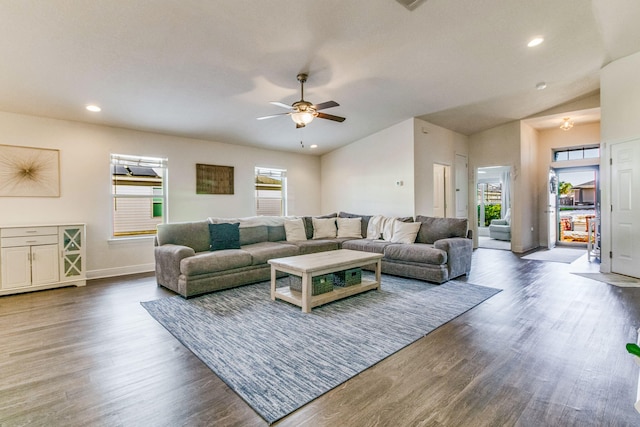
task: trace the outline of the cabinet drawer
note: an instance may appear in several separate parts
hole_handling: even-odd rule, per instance
[[[58,235],[58,227],[52,226],[48,226],[46,227],[24,227],[8,228],[4,228],[0,230],[0,237],[4,238],[7,237],[22,237],[31,236],[54,235]]]
[[[42,235],[40,236],[36,235],[34,236],[12,237],[4,237],[0,239],[0,247],[34,246],[37,245],[58,244],[58,235]]]

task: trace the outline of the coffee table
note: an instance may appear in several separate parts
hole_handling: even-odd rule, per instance
[[[271,299],[275,301],[278,298],[300,307],[304,313],[309,313],[312,308],[333,301],[374,289],[379,289],[381,278],[381,264],[382,254],[373,253],[343,249],[331,251],[281,258],[272,259],[267,262],[271,265]],[[375,272],[375,280],[364,280],[359,284],[346,287],[334,288],[333,291],[317,295],[312,295],[312,277],[368,265],[376,263]],[[287,287],[276,288],[276,271],[284,272],[302,277],[302,292],[296,292]]]

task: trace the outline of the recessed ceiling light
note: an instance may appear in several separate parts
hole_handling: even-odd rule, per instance
[[[534,38],[528,42],[527,46],[530,47],[534,47],[539,45],[543,43],[544,39],[543,37],[536,37]]]
[[[537,83],[536,86],[535,86],[537,90],[544,90],[547,86],[548,85],[544,82],[541,82]]]
[[[95,105],[87,105],[86,108],[88,111],[95,112],[100,112],[101,110],[101,108],[99,106]]]
[[[309,148],[314,149],[318,147],[318,146],[317,144],[313,144],[309,146],[311,147]]]

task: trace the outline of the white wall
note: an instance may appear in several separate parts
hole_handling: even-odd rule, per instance
[[[434,163],[451,166],[451,180],[455,179],[455,155],[460,154],[468,158],[469,152],[467,136],[452,131],[419,119],[414,119],[414,142],[415,198],[415,215],[433,216],[433,190],[434,186],[433,167]],[[447,196],[448,204],[447,217],[455,217],[455,185],[451,185],[451,191]],[[466,186],[470,186],[467,178]]]
[[[320,212],[320,158],[313,156],[266,150],[208,141],[190,139],[110,127],[0,112],[0,144],[60,149],[61,183],[61,198],[42,198],[6,197],[0,198],[0,225],[42,224],[72,222],[83,222],[87,224],[87,265],[89,278],[153,270],[153,239],[146,239],[111,242],[110,153],[163,157],[169,158],[168,187],[169,222],[205,219],[209,216],[227,216],[238,217],[254,215],[254,166],[264,166],[286,169],[289,183],[289,213],[293,215],[314,214]],[[196,163],[234,166],[235,195],[195,195],[195,167]]]
[[[520,165],[519,172],[514,175],[514,198],[515,204],[518,208],[517,236],[520,237],[512,245],[512,251],[520,253],[539,247],[538,229],[539,216],[543,214],[544,209],[538,206],[536,194],[538,194],[537,155],[537,132],[533,127],[521,121]]]
[[[414,119],[410,119],[326,154],[321,159],[321,209],[323,214],[342,211],[359,214],[380,214],[390,216],[410,216],[414,214],[414,143],[413,139]],[[403,186],[395,185],[397,181],[403,181]]]
[[[601,181],[601,202],[603,207],[601,211],[601,251],[603,255],[601,261],[601,271],[606,272],[611,271],[611,262],[607,255],[611,250],[610,230],[611,224],[610,210],[604,208],[612,203],[610,197],[611,191],[610,172],[609,163],[610,155],[609,148],[612,143],[640,138],[640,51],[629,56],[610,63],[601,70],[601,136],[602,140],[600,173]]]

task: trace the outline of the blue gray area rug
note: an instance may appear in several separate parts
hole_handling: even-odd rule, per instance
[[[143,307],[159,322],[207,365],[269,423],[276,421],[420,338],[499,292],[501,290],[452,281],[438,286],[419,281],[383,275],[381,290],[368,292],[315,308],[308,314],[303,314],[299,308],[282,301],[271,301],[269,283],[265,282],[214,293],[187,300],[177,296],[142,303]]]

